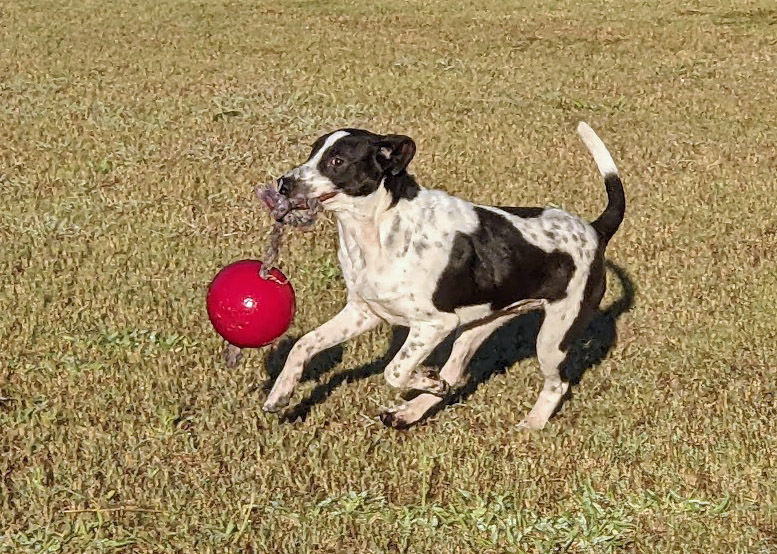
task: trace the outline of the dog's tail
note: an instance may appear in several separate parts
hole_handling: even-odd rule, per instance
[[[588,124],[581,121],[576,129],[592,155],[604,179],[608,200],[607,206],[598,218],[591,224],[599,236],[602,243],[606,245],[617,230],[623,220],[625,212],[625,195],[622,183],[613,159],[602,141]]]

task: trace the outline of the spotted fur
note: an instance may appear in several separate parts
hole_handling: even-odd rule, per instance
[[[582,122],[577,129],[604,176],[609,205],[593,224],[560,209],[479,206],[437,190],[421,188],[406,169],[416,150],[411,138],[400,135],[380,135],[356,129],[340,129],[317,140],[307,161],[284,175],[285,193],[292,197],[323,198],[322,206],[335,215],[339,234],[338,256],[347,288],[348,301],[343,311],[318,329],[304,336],[294,347],[263,408],[274,412],[286,405],[307,361],[316,353],[375,327],[381,321],[410,328],[407,340],[385,369],[384,378],[393,388],[420,390],[421,395],[382,416],[383,423],[400,428],[415,423],[461,381],[465,367],[478,347],[495,329],[524,311],[542,309],[546,314],[537,339],[537,353],[545,383],[538,399],[520,426],[533,429],[543,428],[569,388],[559,372],[571,344],[584,329],[604,292],[603,250],[624,217],[625,199],[618,172],[605,146],[589,126]],[[437,377],[419,368],[420,364],[443,339],[455,330],[458,334],[449,359]]]

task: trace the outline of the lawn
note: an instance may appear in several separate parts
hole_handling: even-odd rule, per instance
[[[0,553],[47,552],[402,552],[756,552],[777,551],[777,302],[777,8],[772,0],[472,1],[248,1],[137,0],[133,2],[10,0],[0,3],[0,371]],[[608,292],[574,359],[582,375],[569,400],[541,433],[515,429],[542,387],[533,345],[538,318],[529,316],[497,332],[472,361],[472,378],[447,407],[408,432],[383,428],[376,416],[397,400],[380,373],[403,330],[383,327],[317,359],[281,417],[261,412],[271,377],[277,374],[292,340],[333,316],[345,302],[332,220],[287,236],[281,263],[297,289],[298,311],[293,327],[276,350],[254,350],[233,370],[219,358],[222,345],[205,316],[204,297],[210,277],[231,260],[262,256],[271,224],[252,189],[300,162],[317,136],[345,125],[412,136],[419,148],[411,168],[420,182],[489,205],[559,205],[593,220],[606,203],[604,189],[592,159],[574,131],[578,120],[588,121],[608,146],[622,173],[628,201],[626,220],[608,247]]]

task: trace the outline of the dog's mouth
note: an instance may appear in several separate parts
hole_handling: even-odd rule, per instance
[[[330,191],[332,192],[325,193],[315,198],[315,200],[321,203],[322,203],[334,197],[338,194],[338,191]]]
[[[288,196],[281,194],[273,185],[268,185],[263,188],[257,188],[256,194],[269,210],[274,220],[280,223],[288,223],[294,225],[311,223],[315,221],[315,216],[322,208],[322,203],[337,195],[338,191],[333,191],[314,197],[298,196]]]

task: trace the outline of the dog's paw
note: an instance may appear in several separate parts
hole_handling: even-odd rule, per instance
[[[413,424],[404,419],[401,410],[396,409],[392,410],[388,410],[381,413],[379,417],[382,423],[387,427],[399,430],[403,430],[408,428]]]
[[[428,370],[426,371],[418,371],[414,372],[406,385],[408,389],[422,393],[429,393],[439,397],[444,398],[450,394],[451,390],[450,384],[433,371]]]
[[[227,343],[222,351],[222,358],[228,368],[233,368],[237,366],[242,360],[243,356],[242,350],[238,347],[231,344]]]
[[[541,419],[528,414],[517,426],[518,430],[537,431],[541,430],[546,426],[547,421]]]
[[[426,388],[424,392],[427,392],[436,396],[443,398],[447,397],[451,392],[451,387],[449,383],[443,379],[438,379],[432,386]]]
[[[264,404],[262,409],[266,412],[271,413],[276,413],[282,410],[289,405],[290,395],[285,395],[275,399],[268,399]]]

